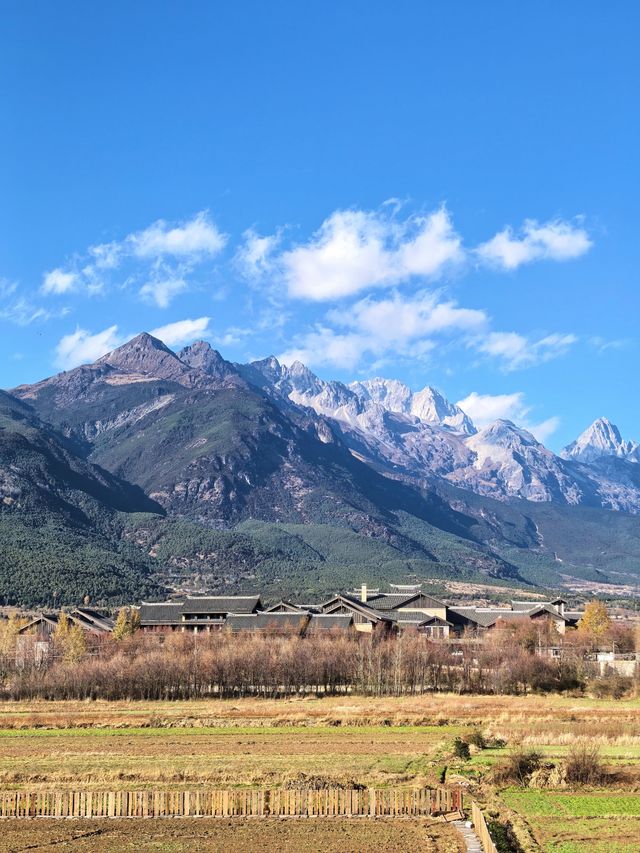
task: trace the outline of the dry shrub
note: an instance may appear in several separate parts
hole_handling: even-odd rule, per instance
[[[607,698],[620,699],[625,697],[631,695],[633,687],[633,678],[612,672],[592,681],[590,685],[590,689],[594,696],[598,698]]]
[[[541,764],[541,755],[537,752],[519,746],[514,748],[502,763],[495,768],[494,773],[494,779],[497,784],[507,784],[511,783],[523,786],[527,785],[533,773],[538,770]]]
[[[596,745],[580,744],[573,747],[568,755],[565,767],[567,783],[571,785],[600,785],[605,781],[606,775],[602,762],[599,749]]]

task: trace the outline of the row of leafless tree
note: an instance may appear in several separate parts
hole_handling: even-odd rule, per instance
[[[178,699],[217,696],[280,696],[300,692],[327,694],[354,692],[369,695],[395,695],[439,691],[510,693],[574,689],[580,687],[588,673],[582,655],[567,655],[560,661],[543,658],[503,635],[489,641],[458,644],[430,641],[414,632],[387,638],[329,632],[324,636],[236,635],[221,632],[209,634],[135,634],[117,641],[110,636],[90,641],[81,659],[72,659],[64,653],[42,656],[30,651],[29,642],[22,642],[19,654],[6,654],[0,668],[3,695],[8,698],[85,699]]]

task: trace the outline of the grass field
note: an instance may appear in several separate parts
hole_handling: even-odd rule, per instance
[[[126,789],[301,785],[390,786],[437,784],[446,768],[446,780],[468,785],[471,792],[487,792],[506,809],[500,818],[523,820],[540,848],[551,853],[577,853],[588,842],[590,853],[627,853],[640,848],[640,701],[611,701],[564,697],[468,697],[440,695],[382,699],[350,697],[157,703],[56,702],[6,703],[0,706],[0,787],[4,789]],[[101,830],[97,823],[30,821],[38,830],[37,843],[78,850],[217,850],[221,822],[189,820],[131,822],[111,821]],[[574,742],[596,743],[614,781],[611,787],[601,791],[534,790],[526,787],[496,791],[490,782],[492,766],[503,760],[510,746],[521,744],[541,752],[545,761],[562,761]],[[304,846],[310,850],[422,849],[457,850],[451,828],[435,829],[439,837],[428,843],[429,825],[418,821],[400,821],[395,831],[403,846],[385,838],[389,822],[327,821],[301,821],[311,835]],[[296,825],[258,822],[278,839],[262,843],[269,849],[300,849]],[[473,749],[469,762],[453,757],[453,740],[479,730],[491,744],[487,749]],[[256,825],[249,820],[234,824],[230,850],[255,850]],[[4,822],[1,849],[24,850],[15,839],[16,822]],[[57,838],[56,833],[89,833],[93,826],[100,835]]]
[[[501,792],[500,797],[511,808],[526,820],[541,848],[549,853],[578,853],[588,848],[591,853],[635,853],[640,847],[640,794],[606,790],[572,791],[538,791],[513,789]]]

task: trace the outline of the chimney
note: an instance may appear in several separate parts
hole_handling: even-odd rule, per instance
[[[366,603],[367,601],[367,586],[366,584],[362,584],[361,589],[361,594],[360,599],[362,603]]]

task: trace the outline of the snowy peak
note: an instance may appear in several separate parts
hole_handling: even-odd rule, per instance
[[[377,377],[372,379],[351,383],[349,387],[355,394],[363,400],[379,404],[386,410],[398,413],[408,413],[410,409],[412,393],[408,387],[398,380],[390,380]]]
[[[435,389],[427,385],[423,390],[413,395],[410,412],[423,421],[430,423],[439,424],[460,433],[471,435],[477,432],[470,418],[456,405],[451,403]]]
[[[474,425],[465,413],[457,406],[451,403],[433,387],[427,386],[419,392],[413,393],[406,385],[399,381],[379,378],[352,383],[349,387],[362,399],[376,403],[388,411],[400,414],[412,415],[420,421],[449,429],[454,432],[471,435],[476,431]]]
[[[467,440],[467,446],[473,447],[484,445],[519,451],[526,447],[544,448],[531,433],[524,429],[516,426],[513,422],[503,419],[498,419]]]
[[[562,451],[561,456],[566,459],[570,459],[585,463],[589,463],[609,457],[615,457],[637,462],[640,458],[640,446],[633,442],[623,440],[618,428],[606,418],[602,417],[595,421],[573,442]]]

